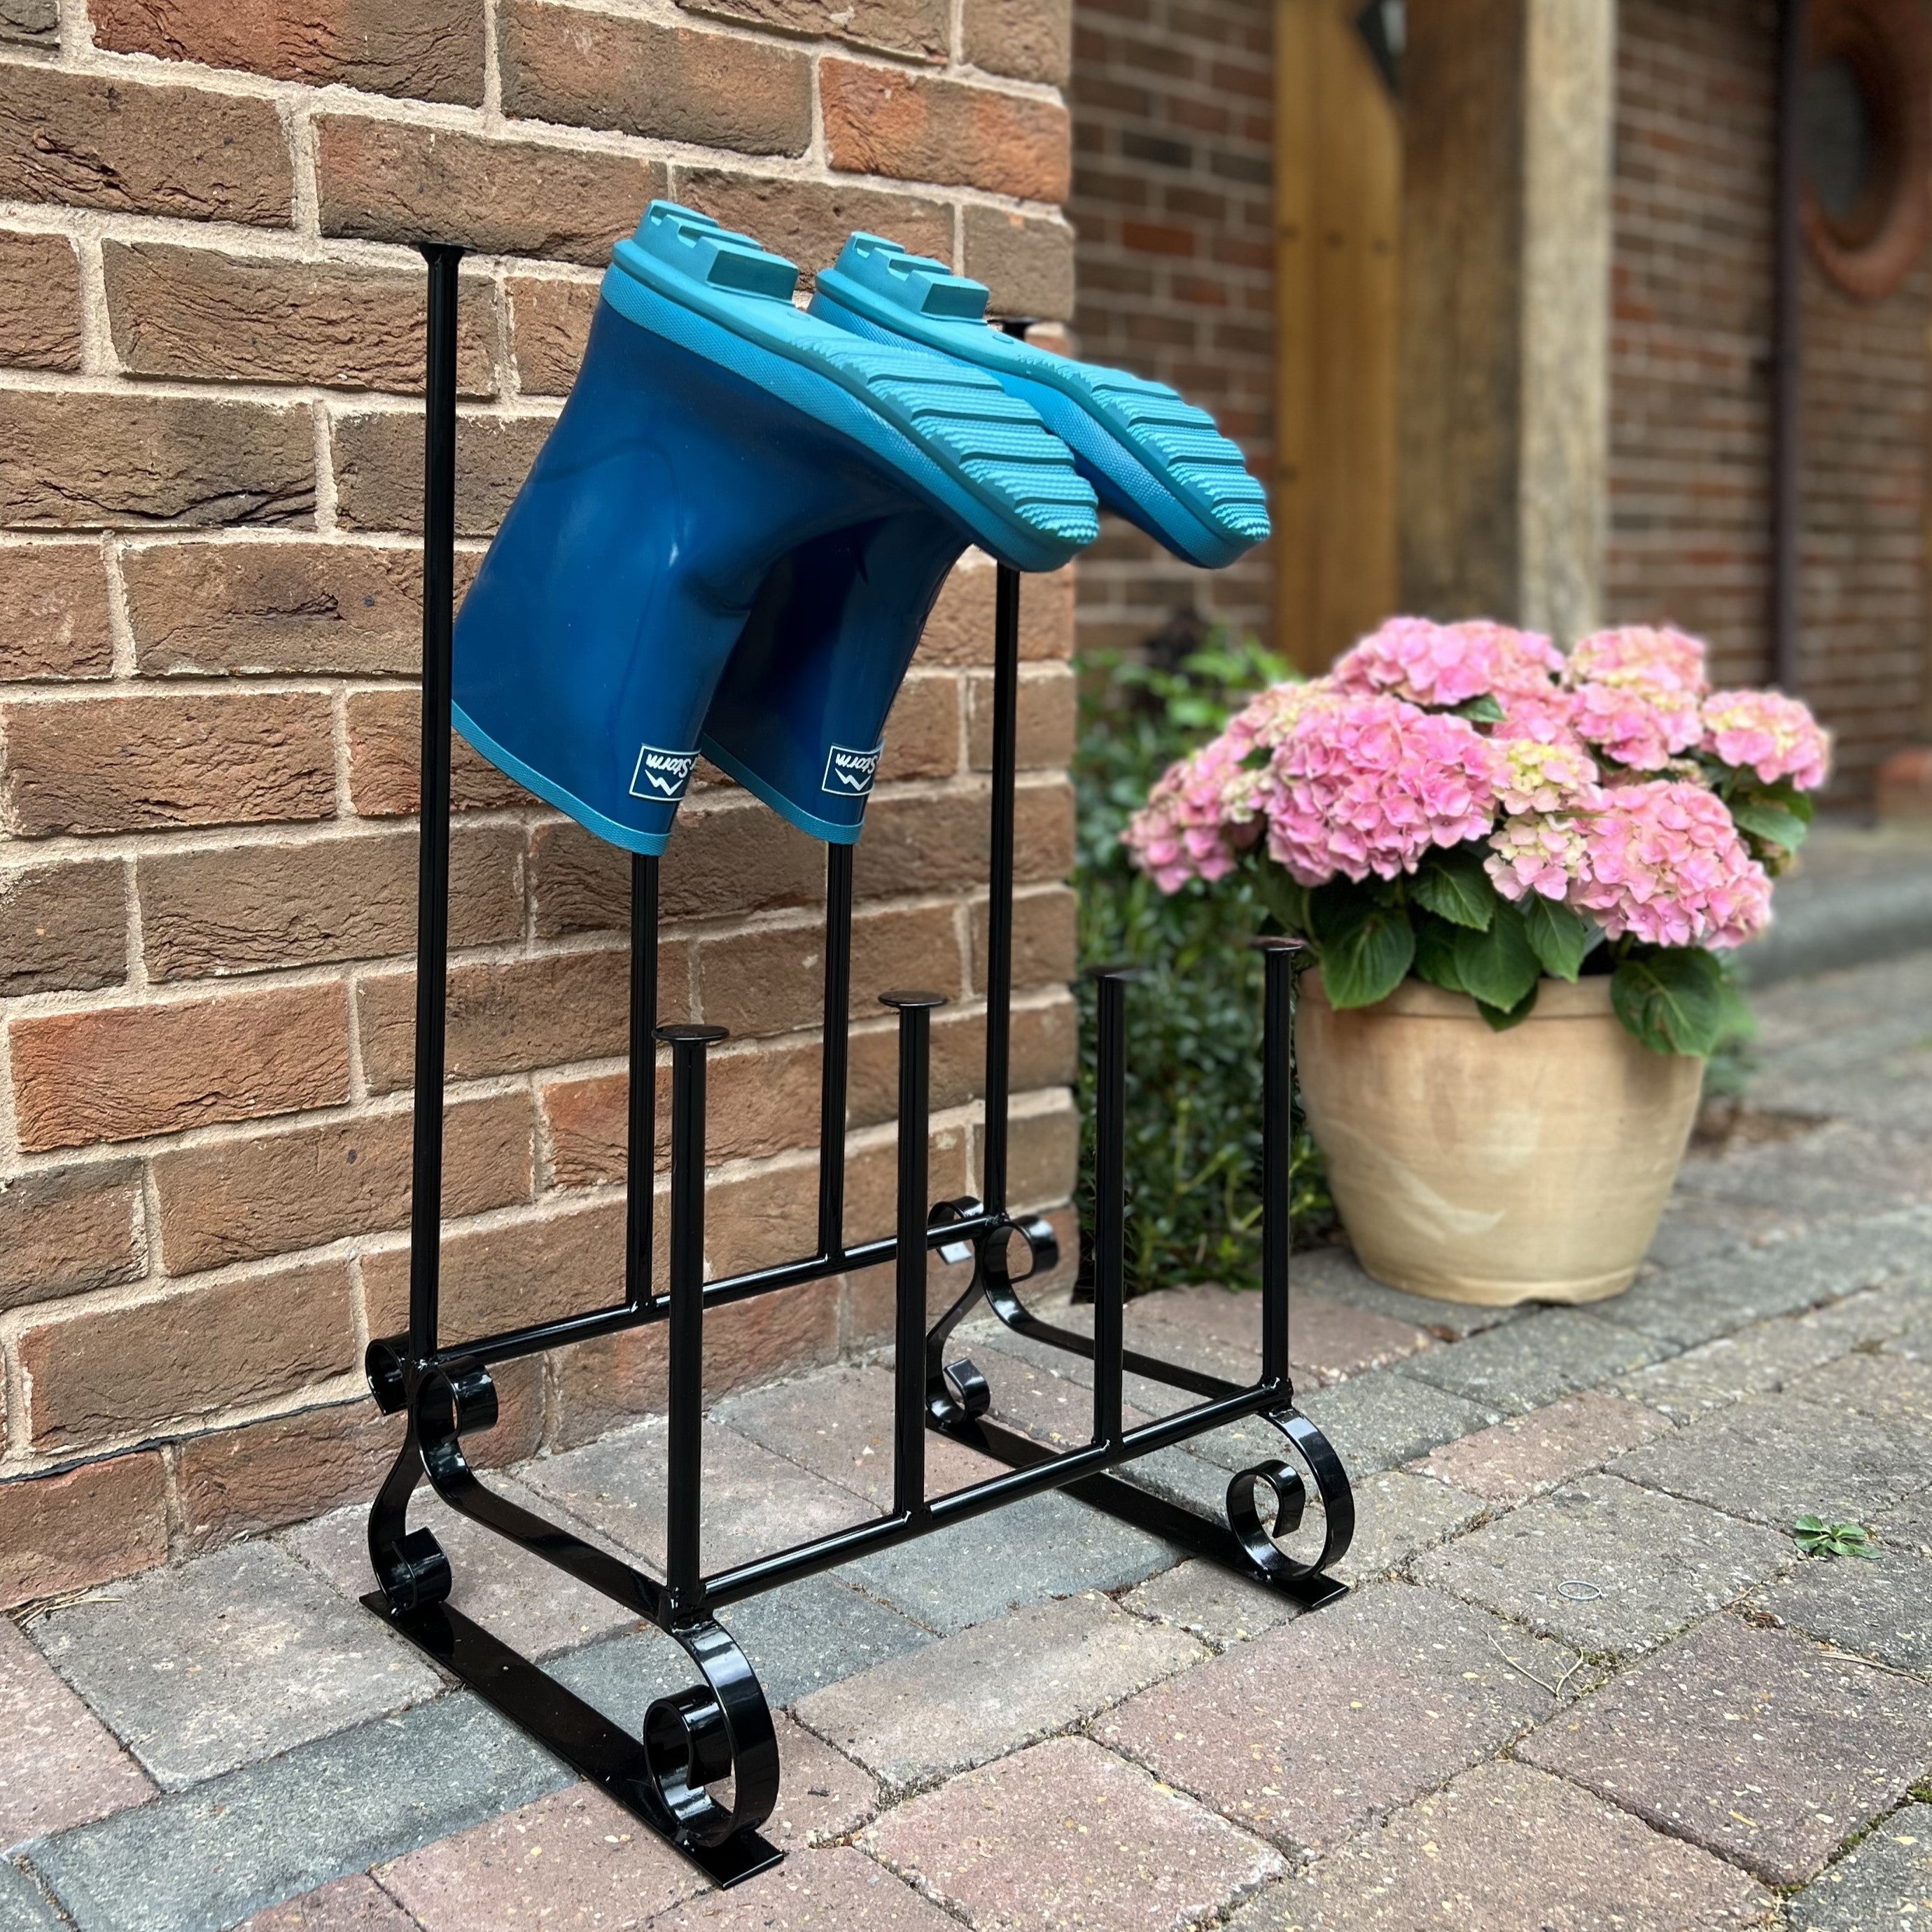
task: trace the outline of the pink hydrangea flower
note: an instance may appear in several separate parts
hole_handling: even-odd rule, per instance
[[[1130,822],[1121,838],[1141,868],[1151,874],[1162,892],[1172,894],[1194,878],[1214,881],[1232,870],[1240,845],[1252,842],[1255,832],[1244,824],[1249,813],[1230,814],[1228,794],[1242,779],[1242,751],[1224,734],[1170,768],[1154,786],[1147,803]]]
[[[1614,682],[1622,674],[1632,674],[1644,682],[1660,682],[1700,695],[1706,690],[1706,649],[1701,640],[1670,627],[1627,626],[1600,631],[1579,641],[1570,652],[1565,673],[1573,686],[1592,682]]]
[[[1568,898],[1585,873],[1587,860],[1587,840],[1576,820],[1568,815],[1534,814],[1507,818],[1492,836],[1484,863],[1488,874],[1502,896],[1515,902],[1532,891],[1559,902]]]
[[[1606,756],[1634,770],[1652,772],[1663,769],[1674,755],[1698,744],[1703,729],[1699,700],[1694,692],[1634,672],[1618,670],[1604,680],[1589,682],[1573,689],[1570,718],[1576,734]]]
[[[1550,687],[1564,662],[1547,638],[1483,620],[1442,626],[1420,617],[1400,617],[1389,620],[1339,659],[1331,675],[1336,689],[1364,693],[1387,692],[1422,706],[1449,709],[1480,695]]]
[[[1750,770],[1766,784],[1789,776],[1800,790],[1811,791],[1823,784],[1829,768],[1829,739],[1806,705],[1780,692],[1742,691],[1714,693],[1702,704],[1702,748],[1732,767]]]
[[[1771,884],[1764,868],[1750,858],[1725,806],[1714,794],[1693,782],[1654,781],[1606,791],[1599,807],[1583,820],[1586,871],[1576,885],[1570,902],[1594,916],[1612,940],[1628,933],[1644,942],[1670,946],[1736,947],[1757,934],[1769,920]]]
[[[1494,740],[1506,763],[1498,794],[1503,811],[1511,814],[1547,814],[1593,802],[1598,790],[1598,768],[1581,744],[1563,728],[1550,718],[1538,718],[1520,736],[1502,736],[1502,726]]]

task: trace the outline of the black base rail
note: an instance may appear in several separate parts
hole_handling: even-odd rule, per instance
[[[895,1234],[850,1246],[843,1240],[853,848],[828,848],[818,1229],[815,1252],[794,1261],[706,1282],[703,1265],[706,1056],[723,1028],[658,1024],[658,860],[633,858],[626,1292],[620,1304],[444,1347],[438,1337],[451,756],[458,247],[428,245],[422,824],[409,1332],[370,1343],[367,1370],[380,1408],[407,1416],[406,1440],[371,1507],[368,1544],[379,1588],[362,1600],[373,1612],[725,1886],[781,1858],[760,1832],[779,1790],[772,1716],[754,1671],[716,1616],[728,1605],[1030,1496],[1057,1489],[1311,1607],[1345,1594],[1325,1571],[1348,1548],[1354,1521],[1349,1479],[1321,1432],[1295,1408],[1288,1364],[1289,1172],[1295,949],[1264,940],[1262,1342],[1258,1379],[1244,1387],[1124,1347],[1126,1029],[1129,971],[1100,971],[1093,1334],[1049,1324],[1027,1306],[1018,1286],[1058,1264],[1052,1225],[1006,1209],[1019,604],[1018,574],[1001,566],[997,580],[983,1196],[932,1203],[928,1195],[930,1027],[942,996],[913,990],[880,996],[898,1018],[898,1159]],[[700,1564],[703,1328],[707,1310],[890,1260],[896,1267],[893,1502],[879,1517],[708,1575]],[[667,1555],[662,1578],[650,1575],[489,1489],[472,1471],[462,1444],[497,1420],[491,1364],[657,1322],[668,1324]],[[410,1499],[424,1478],[449,1508],[656,1624],[684,1648],[700,1682],[653,1703],[634,1738],[451,1606],[452,1568],[432,1533],[407,1526]],[[947,1347],[957,1325],[982,1304],[1015,1334],[1091,1362],[1094,1419],[1088,1444],[1058,1452],[997,1421],[986,1376]],[[1251,1417],[1273,1425],[1285,1453],[1234,1474],[1217,1521],[1112,1474],[1138,1458]],[[668,1289],[652,1292],[656,1052],[671,1058]],[[940,1431],[1006,1466],[1003,1473],[942,1497],[925,1495],[926,1431]],[[1180,1412],[1124,1426],[1122,1379],[1128,1372],[1200,1399]],[[936,1323],[927,1324],[928,1255],[973,1269],[968,1285]],[[1312,1497],[1322,1509],[1322,1546],[1309,1562],[1286,1550]]]

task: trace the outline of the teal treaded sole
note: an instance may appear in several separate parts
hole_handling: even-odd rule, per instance
[[[717,364],[844,434],[894,467],[996,555],[1024,570],[1055,568],[1098,536],[1095,496],[1058,441],[1027,404],[1008,394],[992,376],[917,344],[870,343],[793,304],[796,266],[692,211],[667,209],[645,227],[646,242],[620,240],[602,285],[604,299],[630,320]]]
[[[1221,568],[1270,534],[1264,489],[1247,471],[1240,448],[1220,433],[1211,416],[1160,383],[1036,350],[985,322],[986,288],[886,238],[859,232],[849,238],[835,267],[818,274],[812,311],[850,332],[856,340],[912,342],[992,374],[1010,393],[1025,400],[1072,450],[1103,501],[1191,562]]]

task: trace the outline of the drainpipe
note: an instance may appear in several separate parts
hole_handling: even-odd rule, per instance
[[[1802,161],[1802,92],[1804,69],[1806,0],[1780,0],[1778,22],[1772,434],[1772,665],[1774,682],[1784,692],[1796,695],[1800,689],[1802,517],[1801,424],[1802,346],[1800,205]]]

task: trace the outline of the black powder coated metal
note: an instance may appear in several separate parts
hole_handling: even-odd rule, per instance
[[[410,1309],[408,1333],[370,1342],[367,1372],[380,1408],[407,1416],[406,1441],[370,1510],[368,1541],[380,1588],[362,1601],[438,1663],[724,1886],[766,1869],[782,1856],[760,1833],[778,1797],[779,1762],[771,1713],[754,1671],[716,1616],[730,1604],[1052,1489],[1066,1492],[1312,1608],[1345,1593],[1324,1571],[1347,1550],[1354,1521],[1349,1479],[1320,1432],[1295,1409],[1288,1369],[1288,1182],[1295,947],[1264,941],[1262,1360],[1258,1379],[1246,1387],[1125,1347],[1126,1022],[1132,973],[1100,970],[1092,1336],[1042,1320],[1025,1304],[1018,1284],[1058,1263],[1051,1224],[1006,1210],[1019,578],[1002,566],[997,578],[982,1198],[928,1200],[931,1020],[945,999],[919,991],[880,994],[898,1018],[897,1225],[892,1237],[848,1246],[843,1238],[854,850],[828,849],[818,1238],[812,1255],[714,1281],[703,1279],[706,1063],[722,1028],[658,1024],[657,860],[633,859],[625,1295],[622,1304],[445,1347],[438,1333],[438,1280],[447,940],[458,248],[425,247],[429,281],[424,542],[423,775]],[[707,1311],[764,1293],[891,1261],[896,1282],[892,1507],[882,1516],[708,1575],[702,1569],[703,1328]],[[490,1490],[470,1468],[461,1442],[497,1420],[490,1365],[657,1321],[667,1323],[669,1367],[666,1563],[661,1580]],[[635,1739],[449,1605],[451,1568],[432,1534],[407,1527],[409,1501],[423,1479],[451,1508],[663,1628],[686,1650],[700,1684],[655,1702]],[[1094,1363],[1094,1437],[1085,1447],[1057,1451],[1000,1424],[986,1374],[947,1348],[957,1325],[982,1304],[1016,1334]],[[1253,1416],[1272,1424],[1294,1459],[1268,1458],[1230,1480],[1223,1522],[1156,1496],[1111,1473],[1138,1458]],[[671,1058],[668,1288],[652,1288],[657,1048]],[[1006,1466],[1004,1473],[940,1497],[925,1495],[925,1433],[938,1430]],[[1201,1398],[1180,1412],[1126,1427],[1122,1378],[1129,1372]],[[936,1323],[926,1319],[932,1256],[973,1270],[969,1283]],[[1322,1544],[1312,1562],[1284,1550],[1312,1500],[1322,1508]]]

